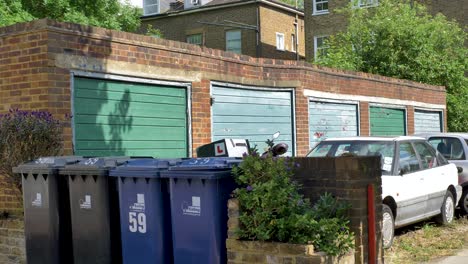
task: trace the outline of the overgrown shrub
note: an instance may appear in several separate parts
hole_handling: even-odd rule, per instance
[[[275,157],[269,156],[261,157],[255,151],[251,155],[245,156],[243,162],[233,170],[237,182],[241,187],[235,190],[235,195],[239,201],[240,209],[240,228],[237,233],[241,239],[303,244],[312,244],[319,250],[335,256],[347,253],[354,245],[354,236],[349,229],[349,222],[345,214],[349,206],[337,200],[328,193],[323,194],[316,204],[312,207],[309,200],[305,199],[298,191],[300,187],[297,183],[291,180],[296,165],[292,158]]]
[[[21,190],[21,178],[12,174],[12,168],[24,162],[43,156],[53,156],[57,155],[61,152],[63,143],[62,128],[61,123],[52,116],[49,112],[37,111],[23,111],[15,109],[6,114],[0,114],[0,174],[3,174]]]

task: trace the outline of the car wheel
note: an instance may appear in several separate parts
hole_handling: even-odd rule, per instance
[[[441,213],[436,219],[438,223],[443,224],[447,224],[452,222],[454,218],[454,213],[455,209],[453,196],[451,192],[449,191],[448,190],[444,198],[441,208]]]
[[[383,222],[382,229],[383,243],[383,247],[386,249],[391,247],[393,243],[394,235],[394,218],[393,213],[391,209],[388,205],[384,204],[383,205]]]
[[[468,213],[468,188],[464,188],[463,191],[459,204],[460,210],[462,215],[467,215]]]

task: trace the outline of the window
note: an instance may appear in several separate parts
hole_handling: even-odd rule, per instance
[[[160,8],[159,1],[161,0],[143,0],[143,7],[144,15],[158,14],[160,11],[159,6]]]
[[[313,15],[321,14],[325,14],[328,13],[328,0],[313,0]]]
[[[285,50],[284,45],[284,34],[282,33],[276,33],[276,49],[279,50],[283,51]]]
[[[317,60],[323,57],[327,54],[327,50],[329,47],[327,41],[329,37],[327,36],[321,36],[317,37],[314,37],[314,56],[315,60]]]
[[[428,145],[422,142],[415,142],[414,145],[416,150],[420,157],[422,165],[422,169],[427,169],[435,167],[439,166],[438,165],[437,159],[435,153],[432,148]]]
[[[186,42],[190,44],[202,45],[203,43],[203,36],[201,33],[199,34],[188,35],[186,39]]]
[[[241,31],[239,30],[235,30],[231,31],[226,31],[226,51],[230,51],[236,53],[241,54]]]
[[[291,50],[292,52],[296,52],[296,39],[295,34],[291,34]]]
[[[401,143],[400,145],[399,158],[399,165],[400,173],[405,174],[411,173],[420,170],[420,168],[419,161],[413,148],[411,144],[412,143],[407,142],[405,143]]]
[[[447,159],[450,160],[464,160],[466,156],[464,152],[462,143],[459,139],[455,138],[445,137],[431,137],[429,140],[430,144],[441,154]]]
[[[356,3],[357,7],[370,7],[378,5],[378,0],[357,0]]]

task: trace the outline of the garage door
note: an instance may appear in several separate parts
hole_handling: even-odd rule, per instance
[[[406,134],[405,123],[405,110],[403,109],[383,108],[385,107],[370,106],[370,136],[398,136]]]
[[[177,157],[184,157],[188,156],[187,131],[187,102],[185,89],[176,87],[86,78],[75,78],[73,102],[74,114],[74,147],[76,155],[99,156],[127,155],[132,156]]]
[[[443,131],[442,126],[442,119],[441,117],[442,115],[440,111],[433,111],[415,110],[414,116],[415,128],[415,133],[434,132],[441,132]]]
[[[275,142],[286,142],[289,146],[288,156],[294,153],[293,118],[292,91],[281,91],[259,90],[233,88],[218,86],[212,86],[212,134],[213,140],[218,140],[224,138],[236,138],[249,139],[251,146],[257,145],[258,151],[263,151],[266,146],[265,141],[270,138],[276,131],[280,131],[281,135]]]
[[[357,104],[348,104],[313,101],[309,101],[309,130],[310,146],[312,147],[321,140],[331,137],[354,136],[358,136],[358,125]]]

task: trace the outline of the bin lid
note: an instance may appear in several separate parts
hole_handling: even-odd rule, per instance
[[[160,177],[160,172],[169,169],[169,168],[178,164],[183,160],[181,159],[131,159],[123,164],[109,171],[109,176],[120,177]]]
[[[53,173],[53,171],[64,167],[68,165],[75,164],[84,159],[82,156],[51,156],[49,157],[41,157],[37,159],[21,164],[18,166],[13,168],[13,173]]]
[[[161,173],[161,178],[188,178],[211,179],[217,179],[231,176],[230,172],[233,167],[241,163],[242,159],[238,158],[226,157],[211,157],[209,158],[195,158],[184,160],[179,164],[175,166],[169,168],[169,170]]]
[[[60,174],[83,175],[92,174],[96,174],[100,175],[109,173],[108,171],[126,162],[131,158],[127,156],[120,156],[118,157],[102,157],[86,158],[75,164],[65,166],[63,169],[60,169]]]

